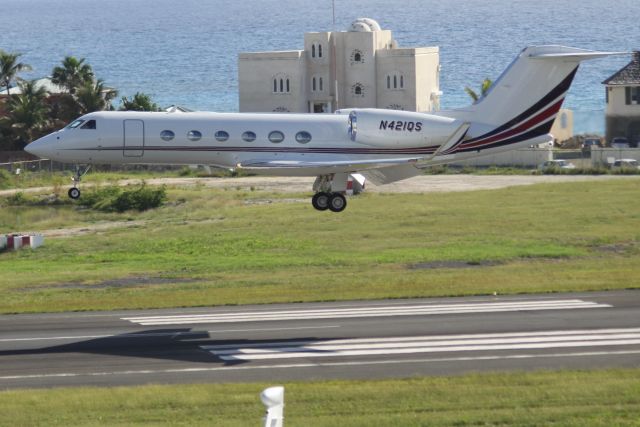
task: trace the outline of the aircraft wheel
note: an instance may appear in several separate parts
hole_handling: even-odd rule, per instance
[[[329,209],[334,212],[339,212],[343,211],[346,207],[347,203],[346,199],[342,194],[338,193],[333,193],[330,198],[329,201]]]
[[[80,191],[78,188],[74,187],[71,187],[68,192],[68,196],[72,199],[76,200],[77,199],[80,197]]]
[[[313,196],[312,200],[312,204],[315,209],[321,211],[323,211],[329,208],[329,204],[330,196],[328,193],[322,192],[318,192]]]

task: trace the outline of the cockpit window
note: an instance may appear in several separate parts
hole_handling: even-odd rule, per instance
[[[81,126],[81,129],[96,129],[96,120],[90,120],[85,123],[85,124]]]
[[[67,128],[72,129],[74,129],[81,125],[84,121],[84,120],[79,119],[72,122],[72,123],[67,126]]]

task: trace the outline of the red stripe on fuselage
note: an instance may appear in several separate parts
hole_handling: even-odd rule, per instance
[[[546,120],[558,112],[563,102],[564,98],[562,98],[547,109],[527,121],[515,128],[503,132],[492,137],[471,143],[464,143],[459,146],[460,149],[471,148],[495,142],[502,139],[505,139],[514,135],[525,132]]]

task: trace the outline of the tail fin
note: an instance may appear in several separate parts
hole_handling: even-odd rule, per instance
[[[464,109],[442,112],[442,115],[455,118],[473,123],[465,141],[449,150],[446,154],[457,152],[499,147],[521,141],[530,140],[548,133],[569,89],[581,61],[616,54],[623,54],[619,52],[600,52],[561,46],[533,46],[524,49],[495,82],[486,95],[473,105]]]

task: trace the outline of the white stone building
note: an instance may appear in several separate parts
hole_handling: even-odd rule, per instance
[[[239,108],[241,112],[332,112],[339,108],[370,107],[426,112],[439,110],[439,47],[399,48],[390,30],[382,30],[376,20],[361,18],[351,24],[348,32],[311,32],[304,35],[304,50],[249,53],[240,53],[238,58]]]

